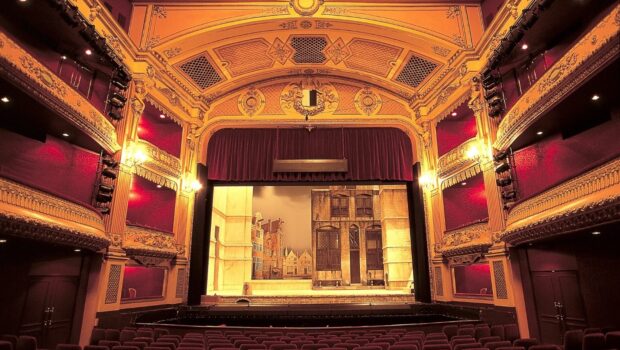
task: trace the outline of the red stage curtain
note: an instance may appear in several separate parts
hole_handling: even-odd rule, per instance
[[[97,175],[97,170],[99,159],[99,154],[86,150],[64,141],[48,135],[44,143],[0,128],[0,176],[7,178],[69,200],[82,204],[91,205],[91,200]]]
[[[156,230],[169,233],[173,232],[174,213],[176,200],[176,191],[165,187],[157,188],[156,184],[134,174],[132,181],[129,197],[127,215],[127,224],[149,228]]]
[[[413,157],[410,140],[402,131],[392,128],[323,128],[309,132],[304,129],[225,129],[219,131],[210,139],[208,153],[209,179],[234,182],[267,181],[411,181]],[[345,173],[272,173],[273,159],[343,159],[348,159],[349,171]]]

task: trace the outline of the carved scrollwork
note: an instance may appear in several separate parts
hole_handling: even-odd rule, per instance
[[[311,16],[315,14],[319,9],[322,4],[323,4],[324,0],[290,0],[289,2],[290,6],[294,9],[295,12],[302,16]]]
[[[238,102],[239,109],[244,115],[249,116],[253,116],[261,113],[264,108],[265,104],[265,97],[261,91],[253,87],[249,89],[239,97]]]
[[[175,257],[180,251],[173,235],[168,233],[161,232],[141,227],[133,226],[128,225],[125,232],[125,237],[123,243],[123,249],[131,256],[155,257],[158,258],[171,259]]]
[[[381,109],[383,102],[379,94],[369,87],[365,87],[358,92],[355,97],[354,102],[355,106],[359,113],[369,116],[377,114]]]
[[[441,178],[446,178],[458,171],[472,166],[476,164],[477,160],[467,157],[467,152],[471,147],[476,145],[478,141],[476,137],[475,137],[466,141],[462,144],[440,157],[438,161],[438,176]]]
[[[491,236],[487,222],[481,222],[458,229],[444,232],[441,244],[438,250],[443,255],[447,257],[469,253],[484,253],[492,244]]]
[[[137,143],[145,150],[149,157],[146,166],[154,168],[174,178],[179,178],[181,174],[181,163],[179,158],[175,157],[146,141],[142,140],[138,140]],[[178,189],[173,184],[172,189]]]
[[[284,89],[280,98],[281,107],[286,112],[291,112],[295,111],[304,116],[313,116],[324,113],[327,114],[331,114],[337,109],[339,101],[338,93],[332,84],[325,82],[325,83],[318,80],[314,80],[306,82],[291,83]],[[306,107],[302,105],[303,89],[314,89],[318,91],[317,102],[317,106],[313,107]]]

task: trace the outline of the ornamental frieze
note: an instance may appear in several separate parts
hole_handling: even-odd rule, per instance
[[[113,153],[121,149],[117,141],[117,137],[115,127],[86,99],[10,39],[4,33],[0,32],[0,73],[4,75],[9,79],[24,88],[26,92],[40,101],[78,127],[109,152]]]
[[[174,178],[179,178],[181,174],[181,163],[179,158],[175,157],[146,141],[142,140],[138,140],[137,143],[139,147],[145,150],[145,152],[148,156],[148,160],[145,166],[153,167],[157,170],[162,172]]]
[[[289,84],[282,92],[280,99],[280,103],[283,110],[289,114],[296,112],[303,116],[315,116],[321,114],[333,114],[338,107],[339,97],[337,89],[330,83],[317,80],[312,80],[308,81],[304,81]],[[317,105],[312,107],[303,106],[302,101],[304,89],[312,89],[317,90]]]
[[[5,179],[0,178],[0,202],[1,230],[14,235],[38,239],[49,242],[72,245],[89,249],[97,250],[109,245],[110,241],[106,235],[103,220],[100,214],[94,210]]]
[[[518,136],[556,104],[586,81],[602,67],[620,54],[620,47],[617,43],[620,29],[615,19],[619,16],[620,6],[616,6],[602,21],[583,37],[549,70],[527,91],[521,97],[502,120],[497,131],[497,138],[494,144],[494,148],[501,150],[507,149]]]
[[[478,141],[476,137],[475,137],[466,141],[457,147],[451,150],[447,153],[438,158],[438,169],[437,173],[440,178],[446,178],[458,171],[472,166],[476,164],[477,160],[467,156],[468,151],[473,147],[477,147]]]
[[[475,252],[486,252],[492,244],[492,240],[487,222],[480,222],[458,229],[444,232],[441,243],[436,250],[446,256],[452,256]]]
[[[173,258],[181,251],[176,243],[174,235],[169,233],[161,232],[141,227],[127,225],[124,240],[122,245],[124,250],[128,252],[128,254],[167,258]]]
[[[514,244],[518,244],[534,240],[571,232],[597,224],[614,221],[620,219],[620,157],[606,164],[565,182],[542,193],[518,204],[508,214],[506,230],[496,234],[495,239]]]

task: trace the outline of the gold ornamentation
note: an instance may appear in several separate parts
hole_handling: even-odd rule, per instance
[[[169,59],[175,57],[181,53],[182,51],[183,50],[179,47],[174,47],[176,48],[171,48],[164,50],[164,52],[165,56]]]
[[[345,15],[348,13],[347,8],[343,7],[340,7],[326,6],[323,12],[324,15]]]
[[[333,63],[337,65],[343,61],[352,54],[350,49],[346,45],[342,39],[343,38],[338,38],[335,42],[326,49],[325,52],[327,56]]]
[[[273,59],[277,61],[281,64],[284,65],[290,57],[294,51],[288,45],[283,42],[278,38],[276,38],[268,52],[268,53]]]
[[[115,128],[92,104],[76,91],[74,90],[6,36],[4,33],[0,33],[0,41],[7,44],[0,46],[0,73],[7,78],[25,89],[27,93],[38,99],[48,107],[77,126],[109,152],[113,153],[121,149],[117,142]]]
[[[495,238],[513,244],[519,244],[535,240],[572,232],[592,226],[620,219],[620,157],[612,161],[516,205],[508,214],[506,230],[497,234]]]
[[[322,4],[323,4],[324,0],[290,0],[289,5],[293,8],[295,12],[302,16],[311,16],[315,14],[319,9]]]
[[[94,250],[98,250],[109,245],[109,240],[105,234],[105,230],[102,217],[96,211],[77,204],[2,178],[0,178],[0,230],[15,235],[39,239],[49,242],[65,244],[73,244]]]
[[[123,245],[123,249],[133,256],[141,256],[165,258],[172,259],[178,254],[179,250],[174,237],[172,234],[141,227],[127,225]]]
[[[433,46],[432,48],[434,53],[435,53],[440,56],[445,57],[446,57],[449,55],[450,51],[450,49],[444,47],[438,46]]]
[[[261,91],[253,87],[252,87],[239,97],[238,102],[239,109],[244,115],[249,116],[253,116],[261,113],[265,105],[265,97]]]
[[[287,86],[283,91],[280,98],[281,107],[286,112],[290,112],[295,111],[304,116],[313,116],[324,113],[327,114],[331,114],[337,109],[339,101],[337,90],[329,83],[324,83],[318,80],[313,80],[305,82],[292,83]],[[303,89],[314,89],[318,91],[317,102],[317,107],[305,107],[302,105]]]
[[[137,143],[139,148],[143,149],[148,156],[148,160],[145,164],[145,166],[154,168],[174,178],[179,178],[181,173],[181,163],[179,158],[175,157],[144,140],[138,140]],[[177,189],[177,184],[173,182],[167,183],[168,187],[175,190]]]
[[[92,23],[98,17],[103,10],[101,6],[95,1],[91,7],[90,8],[89,19]]]
[[[442,155],[438,160],[438,168],[437,173],[440,178],[446,178],[458,171],[463,169],[468,168],[477,163],[476,159],[470,159],[467,155],[468,150],[478,144],[478,139],[475,137],[466,141],[457,147]]]
[[[153,16],[154,16],[159,19],[165,19],[167,16],[167,11],[165,7],[163,6],[158,5],[154,5],[153,8]]]
[[[459,6],[452,6],[450,7],[449,7],[446,13],[446,18],[449,19],[453,19],[458,18],[461,12]]]
[[[617,45],[619,28],[614,22],[615,15],[620,12],[620,8],[617,7],[587,34],[583,37],[548,71],[521,97],[502,120],[498,127],[496,140],[493,146],[499,150],[503,150],[510,146],[517,137],[558,102],[574,90],[607,63],[616,58],[620,51],[620,47]],[[592,45],[593,36],[597,36],[596,45]]]
[[[369,87],[365,87],[356,94],[354,101],[355,106],[359,113],[369,116],[377,114],[380,110],[382,106],[383,102],[379,94],[378,94]]]

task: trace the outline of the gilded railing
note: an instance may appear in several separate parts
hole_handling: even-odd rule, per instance
[[[598,70],[617,55],[620,51],[620,47],[617,43],[620,24],[620,6],[616,6],[607,16],[579,41],[519,99],[502,120],[498,128],[496,140],[493,147],[500,150],[507,149],[516,138],[552,107],[579,86]]]
[[[437,250],[446,256],[450,256],[454,255],[472,253],[482,250],[492,245],[492,239],[487,222],[480,222],[457,229],[444,232],[441,243],[437,248]]]
[[[438,168],[437,173],[440,178],[445,178],[458,171],[469,167],[475,164],[476,162],[475,158],[468,157],[468,152],[473,148],[477,148],[477,137],[470,139],[438,158]]]
[[[179,253],[183,252],[182,246],[177,244],[174,235],[167,233],[141,227],[128,225],[126,228],[125,235],[123,242],[123,248],[130,254],[166,258],[173,258]]]
[[[102,217],[94,210],[23,185],[16,183],[6,179],[0,178],[0,226],[15,235],[41,239],[50,242],[73,245],[98,250],[108,245],[110,241],[106,235]]]
[[[517,243],[550,235],[565,233],[577,229],[611,220],[620,214],[620,161],[620,157],[606,164],[565,182],[521,203],[517,204],[510,212],[507,219],[507,227],[505,231],[497,234],[496,239]],[[568,226],[560,230],[549,229],[549,225],[558,225],[559,221]],[[593,215],[597,210],[599,214]]]
[[[14,81],[57,113],[67,119],[87,134],[109,152],[113,153],[121,149],[117,141],[116,129],[91,103],[23,49],[14,42],[4,33],[0,32],[0,72],[8,75],[8,78]]]
[[[146,141],[142,140],[138,140],[137,142],[140,147],[145,151],[148,156],[148,160],[145,165],[152,167],[170,176],[175,178],[179,178],[181,174],[181,163],[179,158],[173,156],[150,143]]]

